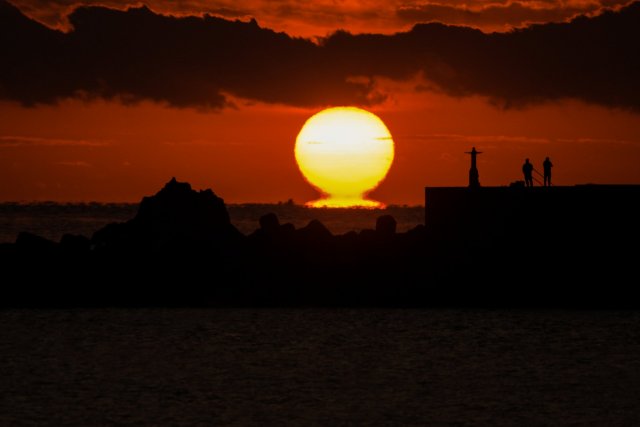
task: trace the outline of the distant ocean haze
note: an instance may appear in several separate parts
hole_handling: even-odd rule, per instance
[[[64,234],[78,234],[90,237],[94,232],[110,223],[127,221],[135,216],[138,209],[138,204],[122,203],[59,203],[44,202],[40,203],[0,203],[0,243],[14,242],[18,234],[22,231],[30,232],[58,242]],[[286,203],[276,204],[236,204],[227,206],[231,221],[243,234],[248,235],[259,227],[259,218],[270,211],[277,215],[281,223],[291,223],[298,229],[314,219],[320,220],[333,234],[343,234],[349,231],[356,231],[375,228],[376,219],[383,215],[391,215],[397,220],[397,231],[402,232],[424,223],[424,206],[390,206],[385,209],[365,209],[343,208],[338,209],[312,208]]]

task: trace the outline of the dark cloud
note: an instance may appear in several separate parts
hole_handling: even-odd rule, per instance
[[[229,21],[209,16],[178,18],[158,15],[143,7],[121,11],[99,7],[84,7],[76,9],[68,18],[74,30],[65,34],[40,25],[24,16],[5,1],[0,4],[1,21],[7,24],[0,26],[0,49],[10,67],[0,69],[0,97],[19,101],[27,105],[52,102],[67,97],[118,99],[126,103],[146,99],[167,103],[173,106],[188,106],[215,108],[226,106],[225,93],[230,93],[240,97],[268,102],[296,105],[313,105],[356,102],[366,103],[371,94],[367,85],[347,81],[345,71],[323,60],[322,49],[308,40],[297,39],[259,27],[256,22]]]
[[[67,14],[75,8],[83,6],[99,6],[122,10],[140,5],[137,0],[11,0],[12,3],[28,16],[52,27],[63,28],[68,28]],[[148,0],[144,2],[152,9],[177,16],[184,15],[199,15],[208,14],[230,18],[244,18],[256,15],[247,9],[238,7],[238,2],[230,0]]]
[[[18,101],[26,105],[55,102],[66,97],[104,98],[132,102],[145,99],[180,107],[219,108],[227,106],[226,95],[265,102],[301,106],[353,104],[365,105],[382,101],[384,95],[375,91],[375,78],[382,77],[398,80],[410,79],[420,74],[439,90],[455,96],[482,95],[505,107],[566,98],[573,98],[604,105],[640,110],[640,56],[636,53],[640,32],[640,1],[618,11],[609,11],[593,18],[579,17],[568,23],[538,25],[506,33],[487,34],[475,29],[434,24],[419,24],[408,32],[390,35],[335,33],[318,44],[259,27],[256,22],[229,21],[212,17],[176,17],[157,15],[145,7],[122,11],[99,7],[79,7],[68,18],[74,30],[67,33],[52,30],[29,19],[9,4],[0,0],[0,52],[8,65],[0,68],[0,98]]]
[[[321,35],[339,28],[354,32],[382,32],[386,33],[404,30],[406,26],[421,22],[438,22],[474,26],[487,31],[500,30],[533,22],[561,22],[580,13],[596,13],[604,7],[619,6],[631,0],[447,0],[340,0],[317,0],[302,2],[298,0],[144,0],[145,4],[152,10],[177,16],[192,15],[200,16],[206,13],[229,18],[247,18],[254,17],[260,22],[271,28],[307,35]],[[68,28],[67,15],[73,8],[80,6],[101,6],[123,10],[140,3],[136,0],[10,0],[28,16],[53,27]]]
[[[393,2],[406,0],[343,0],[339,2],[332,0],[316,0],[305,2],[297,0],[172,0],[145,0],[144,4],[152,10],[165,15],[182,16],[202,16],[206,14],[226,18],[248,20],[254,18],[267,27],[292,34],[310,37],[327,34],[339,28],[360,32],[364,29],[368,32],[375,31],[393,32],[405,29],[410,25],[394,16],[397,5]],[[141,5],[137,0],[9,0],[29,17],[51,27],[68,31],[70,27],[67,17],[72,10],[81,6],[99,6],[122,10]]]
[[[530,4],[519,2],[513,2],[502,4],[493,4],[476,8],[471,8],[464,6],[457,6],[450,4],[429,3],[418,5],[401,7],[396,11],[399,18],[408,22],[443,22],[448,24],[465,25],[484,28],[489,27],[500,27],[507,26],[518,27],[530,23],[561,22],[580,14],[598,10],[600,6],[596,4],[588,4],[581,7],[560,7],[556,4],[551,4],[546,7],[536,7]]]

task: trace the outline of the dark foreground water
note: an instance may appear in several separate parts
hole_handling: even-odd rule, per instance
[[[640,425],[640,313],[630,312],[408,310],[236,309],[108,309],[100,310],[30,310],[0,311],[0,426],[41,425],[159,425],[302,425],[392,425],[627,426]]]

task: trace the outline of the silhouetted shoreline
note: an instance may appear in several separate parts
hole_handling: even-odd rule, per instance
[[[189,184],[172,180],[156,195],[142,199],[137,215],[127,222],[109,224],[89,237],[66,235],[57,243],[29,233],[21,233],[14,244],[0,244],[5,280],[3,307],[176,306],[377,306],[430,307],[513,307],[636,308],[632,279],[638,251],[633,244],[638,242],[637,199],[627,195],[638,193],[638,187],[585,187],[577,190],[508,188],[426,189],[437,195],[427,198],[427,226],[421,225],[402,233],[396,232],[396,220],[388,215],[379,217],[374,229],[334,235],[317,219],[300,228],[281,222],[275,214],[263,215],[255,232],[245,236],[231,224],[225,202],[210,190],[193,191]],[[593,195],[595,202],[578,218],[572,210],[581,211]]]
[[[124,222],[134,217],[139,207],[139,203],[64,202],[0,202],[0,243],[14,243],[18,234],[24,231],[39,235],[53,241],[59,241],[64,234],[79,234],[91,237],[95,231],[112,222]],[[242,234],[249,235],[259,227],[259,218],[268,213],[275,213],[282,222],[291,222],[297,228],[304,227],[311,219],[318,219],[334,234],[343,234],[349,231],[359,231],[374,226],[378,216],[390,214],[397,220],[397,228],[399,232],[404,232],[424,222],[424,205],[389,205],[384,208],[367,209],[363,208],[313,208],[294,203],[279,202],[275,203],[225,203],[232,223]]]

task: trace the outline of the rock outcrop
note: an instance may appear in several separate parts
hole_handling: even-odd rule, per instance
[[[173,178],[154,196],[144,197],[137,214],[133,219],[125,223],[111,224],[96,232],[92,239],[93,246],[98,250],[115,250],[120,251],[146,249],[165,252],[207,248],[212,249],[221,248],[238,243],[244,236],[232,225],[223,199],[219,197],[210,189],[199,191],[193,190],[189,183],[182,183]]]

